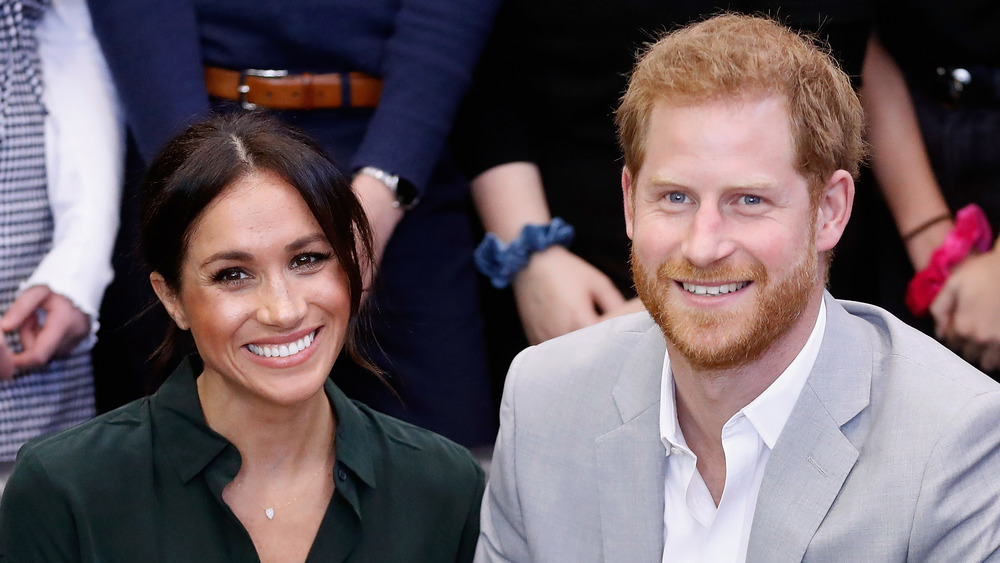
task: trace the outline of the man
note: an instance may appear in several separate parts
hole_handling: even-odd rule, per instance
[[[768,20],[726,14],[675,32],[652,46],[637,65],[617,116],[626,161],[622,179],[627,230],[633,244],[632,262],[637,290],[648,311],[609,321],[522,352],[510,369],[501,411],[501,426],[482,514],[478,561],[816,561],[985,560],[1000,548],[1000,387],[944,348],[874,306],[837,301],[823,290],[829,257],[850,216],[858,167],[863,156],[862,111],[846,75],[812,43]]]

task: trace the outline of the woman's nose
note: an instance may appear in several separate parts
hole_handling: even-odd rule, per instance
[[[283,328],[296,326],[304,317],[306,309],[306,302],[304,293],[296,290],[295,286],[281,276],[270,280],[265,285],[261,297],[261,302],[258,308],[258,320],[264,324]]]

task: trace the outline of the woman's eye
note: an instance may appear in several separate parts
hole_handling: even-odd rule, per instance
[[[291,263],[291,268],[297,268],[315,266],[320,264],[330,258],[330,254],[326,253],[305,253],[294,257]]]
[[[680,192],[670,192],[667,197],[671,203],[685,203],[687,200],[687,196]]]
[[[250,277],[245,271],[240,268],[227,268],[220,271],[213,276],[213,281],[221,283],[233,284],[241,282]]]
[[[749,205],[757,205],[761,203],[763,199],[759,196],[753,195],[743,195],[740,199],[742,204]]]

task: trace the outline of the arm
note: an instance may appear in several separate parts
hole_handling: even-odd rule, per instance
[[[413,184],[422,198],[433,170],[440,160],[461,99],[470,83],[474,67],[487,37],[499,2],[495,0],[471,2],[454,2],[450,0],[405,0],[394,19],[394,31],[386,43],[382,72],[384,81],[383,92],[362,142],[350,164],[353,170],[370,165],[400,176]],[[403,213],[393,206],[386,187],[359,176],[353,184],[373,225],[378,258]]]
[[[205,86],[195,10],[190,0],[176,0],[169,2],[154,0],[88,0],[94,30],[104,54],[118,93],[131,136],[144,162],[149,163],[170,138],[182,131],[184,126],[207,116],[211,107]]]
[[[60,494],[35,456],[29,451],[22,450],[10,479],[5,487],[0,508],[0,560],[25,563],[37,561],[56,562],[81,561],[80,550],[75,533],[77,525],[67,500]]]
[[[562,246],[554,246],[532,255],[527,265],[513,280],[514,294],[523,327],[530,343],[534,344],[598,322],[601,314],[620,308],[626,301],[606,275]],[[514,162],[494,167],[477,176],[471,183],[473,200],[485,229],[507,242],[517,237],[526,224],[548,224],[551,219],[543,191],[541,177],[536,165],[525,162]]]
[[[474,461],[476,476],[475,485],[470,495],[472,499],[461,534],[456,563],[473,562],[480,528],[480,514],[485,485],[484,480],[484,473],[478,462]]]
[[[908,89],[901,71],[874,34],[870,41],[864,65],[861,98],[867,111],[869,120],[869,139],[872,146],[872,168],[900,234],[907,234],[926,221],[949,211],[936,180],[925,149]],[[926,230],[905,243],[914,270],[923,269],[929,263],[931,254],[942,242],[953,225],[952,221],[944,221]]]
[[[53,245],[29,279],[22,284],[22,292],[2,319],[3,330],[20,330],[25,351],[12,357],[15,367],[26,368],[44,365],[54,356],[67,354],[87,336],[97,331],[97,314],[104,291],[112,279],[111,256],[117,231],[123,160],[123,132],[116,95],[105,63],[93,34],[84,0],[55,0],[37,30],[45,82],[43,99],[49,114],[46,120],[46,157],[49,201],[54,220]],[[46,312],[45,325],[39,327],[35,312],[40,309]]]
[[[960,553],[962,559],[973,561],[992,560],[1000,554],[1000,427],[995,423],[1000,414],[1000,392],[993,391],[978,396],[965,405],[939,434],[924,471],[911,531],[908,559],[916,561],[948,560]]]
[[[516,449],[515,390],[517,386],[517,372],[522,356],[518,355],[512,364],[506,382],[500,412],[501,422],[491,466],[490,477],[483,500],[481,515],[481,529],[475,557],[476,563],[504,562],[523,562],[532,561],[521,513],[517,484]]]

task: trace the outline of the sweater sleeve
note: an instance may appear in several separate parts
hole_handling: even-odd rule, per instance
[[[394,30],[386,45],[386,53],[382,71],[384,83],[382,96],[359,149],[352,160],[352,169],[372,165],[399,175],[414,184],[422,196],[434,167],[441,158],[458,106],[471,80],[474,68],[487,37],[499,2],[495,0],[482,0],[474,2],[455,2],[451,0],[404,0],[394,20]]]

